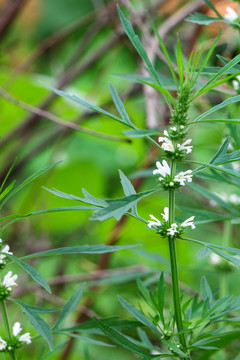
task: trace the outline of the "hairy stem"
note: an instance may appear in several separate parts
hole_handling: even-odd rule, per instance
[[[170,258],[171,269],[172,283],[175,318],[179,335],[179,339],[183,349],[186,351],[187,347],[185,335],[186,334],[182,333],[184,329],[183,325],[181,307],[180,297],[179,284],[178,272],[177,261],[176,251],[175,240],[172,236],[169,236],[168,239]],[[169,189],[169,227],[174,222],[175,206],[175,193],[174,189]],[[174,178],[175,174],[176,164],[173,160],[171,166],[171,177]]]
[[[6,306],[4,300],[1,300],[1,305],[3,321],[4,323],[8,338],[9,342],[10,341],[12,340],[12,336],[9,323],[7,311]],[[16,354],[14,349],[11,351],[9,351],[10,356],[12,360],[17,360]]]

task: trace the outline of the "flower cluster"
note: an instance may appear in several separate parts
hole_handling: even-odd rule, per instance
[[[2,352],[11,351],[11,350],[19,348],[23,343],[30,344],[31,342],[31,338],[30,333],[26,333],[19,336],[22,330],[21,325],[19,322],[15,322],[12,329],[13,337],[11,340],[6,341],[2,338],[0,336],[0,351]]]
[[[164,207],[164,212],[162,215],[163,221],[161,221],[152,215],[150,215],[150,219],[148,222],[148,226],[149,228],[157,230],[158,234],[159,234],[163,237],[169,237],[169,236],[173,237],[180,236],[183,232],[186,227],[190,227],[195,230],[194,219],[195,217],[193,216],[189,218],[180,224],[174,223],[170,225],[169,222],[169,211],[168,207]]]
[[[191,153],[193,146],[190,145],[192,141],[192,139],[188,139],[184,142],[181,144],[178,143],[174,144],[172,137],[170,134],[170,131],[164,130],[164,137],[159,137],[158,140],[161,144],[162,149],[165,151],[166,156],[172,159],[173,160],[182,160],[187,154]],[[181,134],[176,127],[170,127],[171,133],[173,132],[177,134]],[[185,130],[185,126],[180,125],[180,131],[182,126]],[[184,134],[183,138],[186,135]]]
[[[0,352],[9,352],[22,346],[23,343],[30,344],[31,342],[31,338],[30,333],[26,333],[21,335],[20,334],[22,330],[20,322],[15,322],[12,329],[12,334],[11,338],[7,340],[7,341],[0,337]],[[7,297],[8,298],[12,291],[14,286],[18,286],[16,282],[18,278],[18,275],[12,273],[12,271],[10,271],[3,277],[3,281],[0,282],[0,301],[4,301]],[[6,258],[7,254],[13,255],[11,254],[9,245],[4,245],[3,247],[2,239],[0,239],[0,271],[6,266]]]
[[[0,300],[4,300],[5,299],[9,296],[12,291],[12,287],[15,286],[17,286],[16,281],[18,277],[17,275],[12,275],[12,271],[9,271],[4,277],[3,281],[0,284]],[[3,269],[6,265],[6,255],[4,254],[11,254],[9,245],[2,246],[2,239],[0,239],[1,248],[0,261],[0,269]]]
[[[185,182],[192,182],[192,171],[188,170],[184,172],[180,172],[173,177],[171,176],[171,172],[170,168],[168,164],[165,160],[163,160],[161,165],[161,162],[157,161],[156,164],[157,169],[153,170],[153,174],[156,175],[160,175],[159,180],[161,182],[161,186],[166,190],[170,188],[171,188],[175,189],[185,185]]]
[[[10,249],[9,245],[7,245],[3,246],[2,241],[2,239],[0,239],[0,252],[1,250],[0,259],[0,269],[3,269],[4,268],[6,264],[5,260],[6,256],[5,254],[11,254],[12,256],[12,252],[9,251]]]

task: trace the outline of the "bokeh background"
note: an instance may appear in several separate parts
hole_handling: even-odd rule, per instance
[[[145,68],[123,31],[116,10],[116,1],[98,0],[7,0],[1,1],[0,26],[0,97],[1,124],[0,128],[1,182],[15,160],[11,176],[18,184],[38,169],[58,161],[62,162],[44,174],[16,195],[2,210],[1,217],[13,214],[24,214],[49,208],[78,205],[79,203],[57,197],[47,191],[42,187],[53,188],[81,197],[83,187],[95,196],[103,199],[123,197],[118,169],[122,170],[133,181],[138,192],[153,188],[157,185],[156,179],[150,175],[155,162],[160,156],[159,152],[143,139],[129,139],[123,134],[124,126],[58,97],[45,87],[46,84],[76,95],[111,112],[116,113],[107,83],[112,82],[119,92],[132,121],[140,128],[162,128],[168,124],[169,114],[161,96],[137,83],[129,81],[129,74],[146,74]],[[49,295],[33,284],[25,274],[20,275],[19,284],[14,296],[30,304],[51,307],[61,307],[83,280],[87,280],[88,288],[78,308],[66,322],[66,327],[92,319],[91,315],[129,317],[119,304],[117,294],[139,306],[136,278],[141,277],[150,287],[155,285],[161,271],[165,271],[169,283],[169,269],[167,244],[142,224],[131,218],[121,220],[119,224],[112,219],[102,223],[89,221],[90,212],[70,211],[29,217],[9,226],[3,236],[18,256],[58,247],[88,244],[141,244],[133,250],[126,250],[106,256],[60,256],[31,261],[41,274],[52,281],[53,296]],[[194,10],[213,16],[204,1],[159,0],[145,1],[118,0],[118,2],[134,26],[151,59],[155,59],[157,69],[166,79],[171,87],[170,75],[157,47],[145,11],[147,10],[155,22],[173,59],[178,33],[186,57],[201,46],[208,51],[219,30],[220,23],[205,27],[183,21]],[[220,285],[221,273],[209,264],[209,259],[196,260],[199,248],[189,243],[178,243],[178,254],[182,287],[190,295],[199,290],[200,277],[205,274],[215,290]],[[190,130],[194,146],[192,158],[202,161],[209,161],[231,129],[224,125],[200,125]],[[112,355],[115,360],[132,360],[134,356],[119,348],[105,348],[75,340],[52,355],[48,359],[93,359],[104,360]],[[220,65],[215,53],[231,59],[239,52],[238,32],[224,25],[217,49],[211,60],[211,65]],[[235,94],[231,83],[197,100],[191,110],[192,117],[225,99],[224,91],[230,94]],[[148,219],[150,213],[158,217],[167,203],[166,195],[160,192],[140,201],[139,212],[143,218]],[[219,222],[209,223],[197,226],[193,236],[202,240],[221,243],[223,225]],[[180,215],[181,206],[210,209],[209,200],[193,193],[187,188],[177,195]],[[30,346],[25,346],[19,353],[19,359],[37,359],[43,346],[43,341],[39,339]],[[19,320],[24,323],[24,329],[35,332],[21,312],[15,310],[15,305],[10,305],[11,322]],[[238,293],[237,273],[233,270],[229,276],[229,291],[234,294]],[[228,5],[237,10],[237,2],[227,1],[215,1],[218,10],[223,16]],[[213,191],[237,192],[228,186],[212,182],[208,185]],[[238,228],[236,224],[233,231],[233,246],[239,247]],[[236,105],[231,108],[231,117],[236,118],[240,107]],[[56,314],[43,318],[53,325]],[[68,338],[56,337],[55,346]],[[167,289],[169,307],[171,308],[170,285]]]

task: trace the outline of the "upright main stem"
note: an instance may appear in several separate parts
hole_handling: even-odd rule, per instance
[[[187,347],[185,335],[183,332],[184,329],[183,325],[181,307],[179,284],[178,272],[175,240],[173,237],[169,236],[168,239],[169,248],[170,256],[171,272],[172,278],[173,298],[175,314],[175,318],[179,335],[179,339],[182,346],[185,351]],[[174,223],[175,209],[175,193],[174,189],[169,189],[169,225],[171,226],[172,223]],[[171,175],[173,179],[175,175],[176,164],[172,161],[171,168]]]
[[[4,300],[1,300],[1,305],[3,321],[5,326],[8,338],[11,342],[12,338],[12,337],[9,323],[7,311],[6,306]],[[9,352],[12,360],[17,360],[17,358],[14,350],[10,351]]]

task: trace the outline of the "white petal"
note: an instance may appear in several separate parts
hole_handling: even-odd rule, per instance
[[[164,220],[167,222],[169,218],[169,208],[167,207],[164,208],[164,213],[160,215],[162,215]]]
[[[19,337],[19,341],[23,342],[27,342],[25,343],[29,344],[31,343],[31,338],[30,333],[26,333],[24,334]]]
[[[20,322],[15,322],[12,329],[13,331],[13,335],[16,336],[22,331],[21,325]]]

